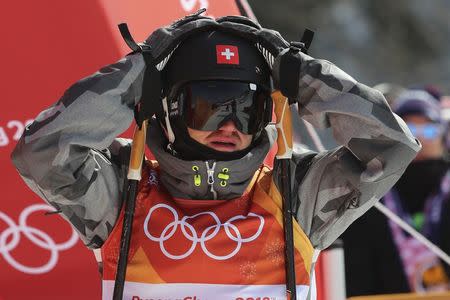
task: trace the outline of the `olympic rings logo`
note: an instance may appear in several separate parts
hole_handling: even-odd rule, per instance
[[[165,204],[158,204],[150,209],[144,222],[144,231],[146,236],[151,240],[159,243],[160,248],[163,254],[170,259],[177,260],[183,259],[191,255],[196,248],[197,244],[199,243],[204,253],[211,258],[217,260],[226,260],[236,255],[241,248],[243,243],[248,243],[258,238],[261,233],[265,223],[264,218],[259,215],[250,212],[247,217],[259,218],[259,225],[257,231],[251,236],[247,238],[243,238],[237,226],[231,223],[237,220],[243,220],[248,218],[240,215],[231,218],[222,224],[217,215],[212,212],[203,212],[190,216],[184,216],[180,221],[178,214],[175,209]],[[219,232],[222,226],[229,239],[236,243],[236,247],[228,255],[215,255],[207,248],[206,243],[215,237]],[[151,217],[154,211],[159,208],[163,208],[169,210],[175,219],[166,226],[159,237],[153,236],[148,230],[148,226]],[[185,253],[178,255],[171,254],[165,247],[164,242],[171,238],[175,233],[179,225],[185,238],[193,243]],[[195,218],[201,215],[210,215],[216,223],[204,229],[200,236],[192,225],[186,220]]]
[[[0,233],[0,253],[9,264],[17,270],[29,274],[41,274],[49,272],[54,268],[58,261],[60,251],[66,250],[74,246],[78,240],[78,235],[72,227],[72,236],[65,242],[58,244],[45,232],[35,227],[28,226],[27,219],[31,214],[37,211],[51,211],[55,210],[51,206],[43,204],[34,204],[24,209],[19,217],[19,222],[18,226],[8,215],[0,211],[0,220],[4,221],[9,226],[7,229]],[[10,253],[20,244],[21,233],[36,246],[50,251],[50,257],[47,263],[41,266],[35,267],[27,266],[17,261]],[[13,236],[8,243],[7,241],[10,236]]]

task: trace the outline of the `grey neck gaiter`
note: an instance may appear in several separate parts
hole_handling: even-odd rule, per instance
[[[263,134],[262,141],[246,155],[240,159],[229,161],[186,161],[175,157],[165,151],[165,140],[162,135],[160,130],[156,124],[152,124],[149,128],[147,136],[147,144],[151,150],[159,164],[160,168],[160,178],[162,183],[172,196],[177,198],[192,199],[217,199],[226,200],[235,198],[241,196],[249,184],[255,173],[261,166],[275,138],[276,132],[274,126],[268,126]]]

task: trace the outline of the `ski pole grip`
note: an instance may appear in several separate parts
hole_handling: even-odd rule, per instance
[[[145,120],[140,127],[136,126],[134,133],[132,145],[130,158],[129,167],[127,178],[130,180],[141,180],[141,172],[144,155],[146,136],[148,120]]]
[[[272,99],[274,104],[274,109],[277,121],[276,126],[278,134],[277,139],[278,150],[276,156],[277,159],[290,159],[292,155],[293,142],[292,141],[292,131],[291,112],[289,104],[288,98],[284,96],[281,92],[277,90],[271,94]]]

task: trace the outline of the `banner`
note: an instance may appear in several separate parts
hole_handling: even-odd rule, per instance
[[[71,227],[47,205],[25,185],[10,161],[10,153],[26,126],[40,111],[54,103],[72,83],[94,72],[104,65],[114,62],[130,51],[122,40],[117,27],[118,23],[127,22],[136,41],[142,41],[155,29],[204,7],[208,9],[207,14],[215,16],[240,14],[235,1],[183,0],[149,1],[89,0],[67,1],[27,1],[15,0],[3,5],[0,15],[0,34],[2,41],[0,52],[2,58],[1,83],[2,97],[0,115],[0,168],[1,172],[0,241],[0,300],[23,299],[101,299],[100,275],[92,252],[85,248]]]

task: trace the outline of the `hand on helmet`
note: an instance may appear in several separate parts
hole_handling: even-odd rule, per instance
[[[201,10],[195,14],[183,18],[166,27],[162,27],[154,31],[139,47],[144,59],[146,66],[146,70],[144,74],[142,92],[142,96],[136,118],[138,125],[144,120],[150,118],[161,109],[161,102],[163,85],[161,73],[171,54],[182,40],[194,29],[200,27],[205,28],[216,22],[213,19],[200,16]]]
[[[272,76],[274,84],[275,89],[279,90],[285,96],[292,100],[298,100],[299,90],[301,60],[301,53],[300,49],[293,47],[285,49],[275,58],[274,63],[272,69]]]
[[[165,64],[170,57],[171,54],[181,42],[191,34],[200,30],[207,30],[208,28],[212,28],[217,25],[217,22],[213,19],[209,17],[205,17],[200,15],[204,10],[200,10],[194,14],[189,15],[171,24],[171,25],[159,28],[150,35],[141,46],[144,52],[150,53],[159,71],[163,69]]]
[[[275,89],[281,91],[283,95],[291,99],[297,99],[299,92],[300,66],[301,64],[301,52],[302,48],[301,43],[291,42],[293,43],[288,43],[277,31],[260,27],[258,30],[249,30],[249,26],[238,24],[234,24],[222,23],[221,25],[225,27],[231,26],[234,31],[250,40],[254,42],[256,46],[265,58],[271,70]]]

